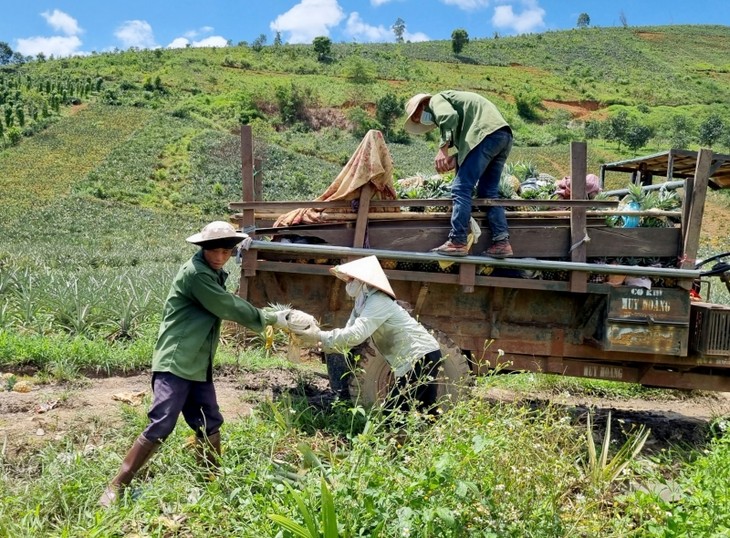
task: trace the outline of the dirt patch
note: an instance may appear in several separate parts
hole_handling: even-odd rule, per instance
[[[37,385],[28,393],[0,392],[0,449],[4,449],[4,456],[11,460],[24,453],[35,451],[54,441],[59,441],[71,433],[76,439],[86,435],[89,443],[94,444],[109,432],[122,425],[124,408],[130,405],[146,412],[151,398],[151,375],[147,373],[124,377],[112,377],[59,384]],[[228,422],[248,416],[253,408],[264,400],[276,399],[284,392],[298,389],[312,399],[322,401],[334,396],[329,392],[327,380],[316,374],[304,375],[292,370],[270,369],[257,372],[238,371],[234,373],[224,371],[215,378],[216,391],[222,414]]]
[[[570,113],[572,117],[577,119],[585,117],[601,108],[600,103],[593,101],[561,101],[543,100],[542,103],[545,108],[549,110],[564,110]]]
[[[643,425],[652,431],[646,445],[648,449],[658,450],[675,445],[698,448],[703,447],[710,437],[712,423],[717,418],[730,416],[730,392],[704,393],[684,399],[649,400],[588,397],[563,394],[538,393],[529,395],[518,394],[500,389],[490,389],[483,396],[492,401],[522,402],[533,408],[557,407],[563,410],[577,421],[584,423],[589,412],[594,412],[595,433],[601,435],[605,429],[609,413],[611,414],[612,438],[620,440],[635,426]]]

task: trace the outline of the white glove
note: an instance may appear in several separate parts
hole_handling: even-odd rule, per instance
[[[320,342],[320,338],[321,332],[317,325],[312,325],[306,329],[300,330],[291,330],[295,337],[300,340],[301,344],[306,347],[311,346],[316,346]]]
[[[287,317],[291,310],[289,309],[280,310],[275,312],[276,317],[276,321],[272,324],[275,329],[287,329],[288,325]]]
[[[314,326],[318,331],[319,327],[317,320],[312,315],[297,309],[290,309],[288,312],[286,317],[289,330],[295,334],[299,334]]]

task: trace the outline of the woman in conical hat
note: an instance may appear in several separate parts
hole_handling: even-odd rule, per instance
[[[346,282],[345,291],[356,302],[345,328],[323,331],[316,327],[297,333],[305,344],[315,345],[319,342],[326,353],[348,350],[370,338],[373,344],[389,364],[397,381],[385,403],[390,410],[397,408],[407,411],[412,401],[419,401],[419,410],[430,410],[436,400],[436,387],[433,381],[441,356],[440,345],[429,332],[395,301],[395,294],[376,256],[370,256],[333,267],[329,272]]]

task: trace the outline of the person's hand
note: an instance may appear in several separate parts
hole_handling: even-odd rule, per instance
[[[291,332],[299,339],[303,346],[308,347],[312,346],[316,346],[320,341],[321,332],[318,326],[314,325],[311,325],[305,329],[299,329],[291,328]]]
[[[456,165],[456,157],[448,155],[448,150],[446,146],[440,148],[434,160],[436,171],[439,173],[444,173],[454,169]]]
[[[279,329],[287,329],[288,325],[287,315],[290,313],[291,309],[284,309],[275,312],[276,317],[276,321],[272,324],[274,328]]]

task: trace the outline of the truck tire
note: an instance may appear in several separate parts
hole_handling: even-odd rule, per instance
[[[369,340],[351,351],[351,356],[358,358],[350,367],[350,374],[346,378],[349,395],[353,401],[365,405],[371,405],[381,403],[389,391],[394,379],[390,366]],[[464,397],[472,380],[470,368],[468,361],[456,344],[443,332],[436,330],[429,330],[439,343],[441,348],[443,358],[439,368],[437,379],[437,392],[439,401],[444,409]]]

